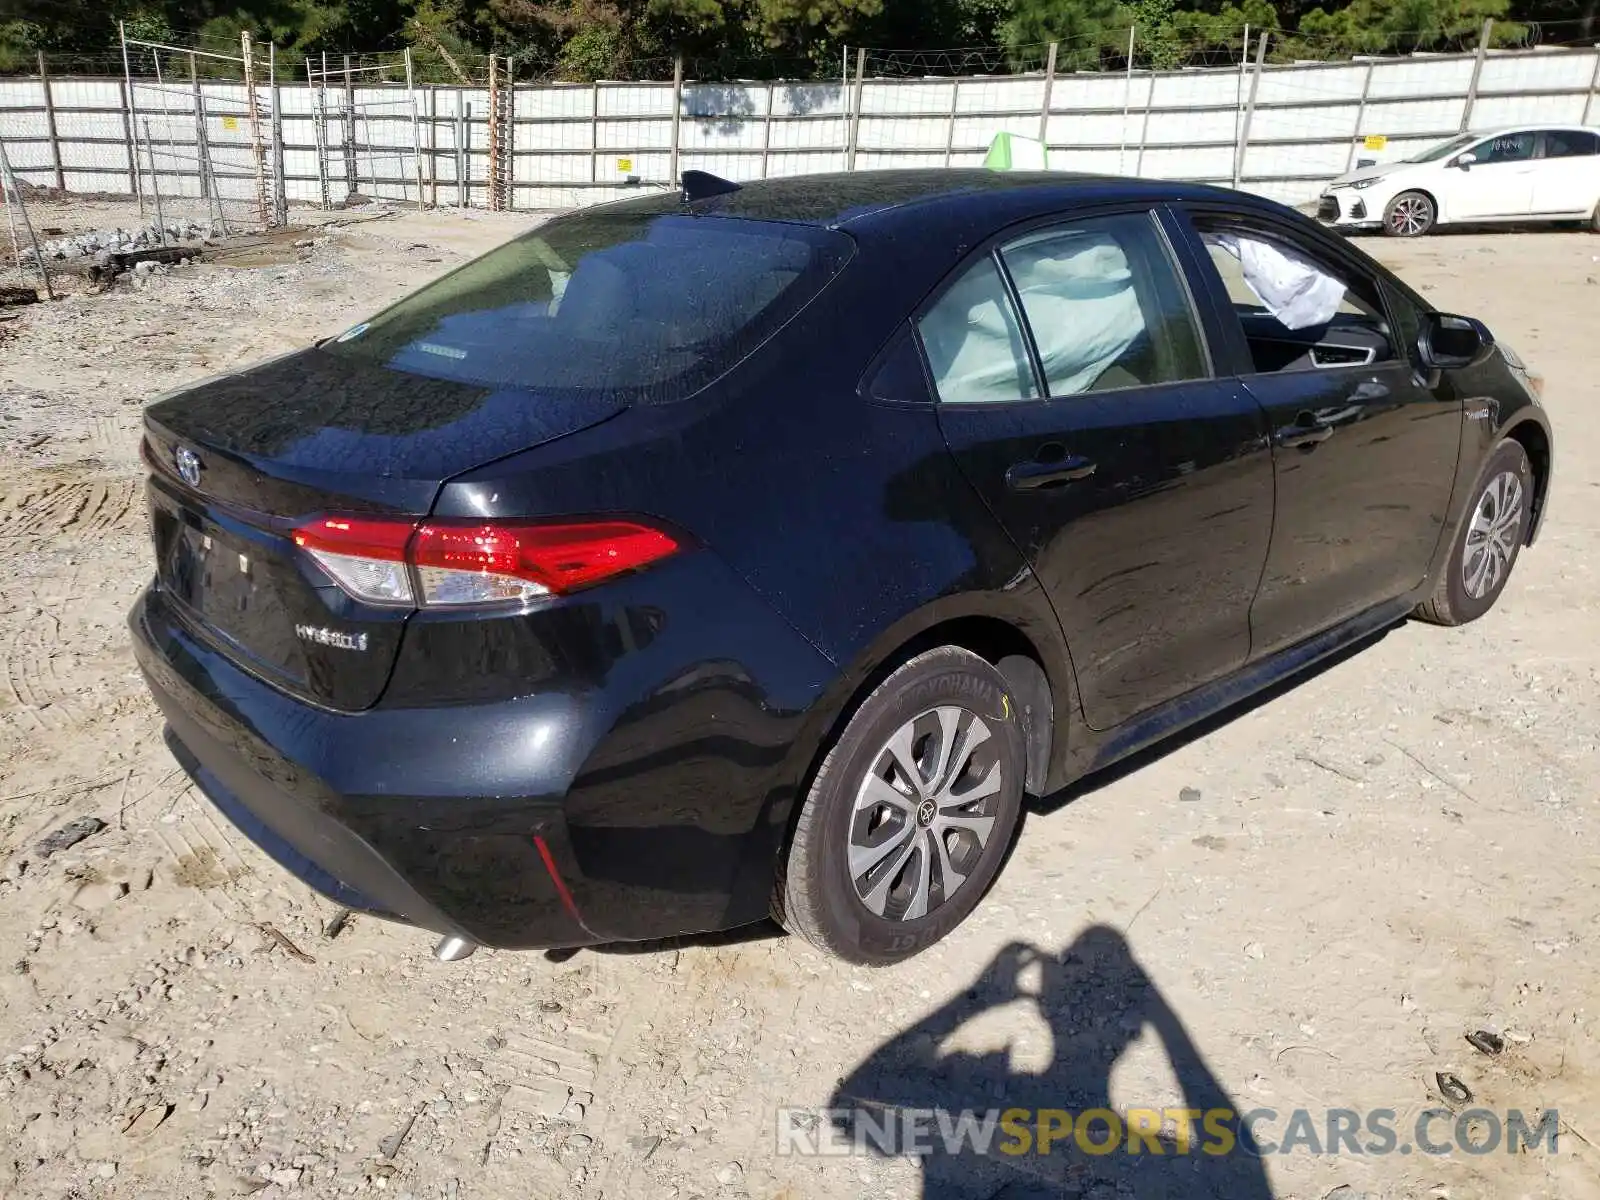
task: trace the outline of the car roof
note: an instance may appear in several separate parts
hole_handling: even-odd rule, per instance
[[[1505,125],[1490,129],[1465,131],[1464,135],[1459,134],[1454,136],[1470,136],[1476,138],[1492,137],[1510,133],[1549,130],[1588,132],[1600,134],[1600,128],[1579,123],[1551,122],[1541,122],[1532,121],[1516,124]]]
[[[872,232],[927,220],[930,208],[945,210],[949,214],[1004,209],[1009,217],[1023,219],[1033,210],[1044,213],[1077,206],[1121,201],[1218,200],[1248,205],[1263,203],[1256,197],[1203,185],[1059,171],[995,171],[984,168],[865,170],[762,180],[741,184],[738,190],[695,202],[690,206],[696,213],[759,220],[771,220]]]

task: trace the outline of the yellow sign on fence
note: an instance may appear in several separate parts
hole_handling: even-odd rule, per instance
[[[239,127],[238,120],[235,116],[222,116],[221,121],[222,130],[230,132],[237,132]]]
[[[1384,135],[1367,135],[1364,139],[1364,149],[1372,151],[1381,151],[1385,149],[1387,144],[1387,137]]]
[[[633,160],[630,158],[617,158],[617,168],[620,173],[631,173],[633,169]]]

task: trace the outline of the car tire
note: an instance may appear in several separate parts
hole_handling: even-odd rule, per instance
[[[1430,598],[1416,609],[1416,616],[1438,625],[1457,626],[1478,619],[1494,605],[1504,588],[1526,537],[1531,519],[1534,484],[1530,462],[1523,447],[1513,439],[1503,440],[1491,455],[1475,487],[1472,503],[1464,512],[1452,552]]]
[[[1437,216],[1436,206],[1431,197],[1421,191],[1407,191],[1395,196],[1385,208],[1383,230],[1386,235],[1396,237],[1420,237],[1430,232],[1434,226]]]
[[[1589,224],[1590,231],[1595,233],[1600,234],[1600,203],[1597,203],[1596,207],[1591,216]]]
[[[1000,674],[984,659],[962,648],[946,646],[919,654],[891,673],[858,707],[816,773],[800,812],[774,894],[774,915],[784,927],[826,953],[860,965],[887,965],[908,959],[952,931],[977,906],[1004,861],[1018,821],[1026,766],[1026,748],[1017,705]]]

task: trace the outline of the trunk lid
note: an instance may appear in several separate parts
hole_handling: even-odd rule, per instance
[[[292,541],[293,527],[317,513],[427,515],[444,481],[461,472],[596,424],[622,411],[623,403],[592,394],[562,397],[426,377],[313,349],[184,391],[147,408],[144,453],[150,469],[149,498],[159,586],[195,634],[275,686],[333,708],[356,711],[375,703],[390,674],[409,608],[384,608],[360,603],[339,589]]]

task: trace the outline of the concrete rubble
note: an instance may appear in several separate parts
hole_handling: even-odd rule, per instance
[[[41,241],[39,251],[47,262],[106,259],[113,254],[127,254],[163,246],[193,245],[197,248],[223,236],[221,229],[213,225],[190,221],[168,223],[164,228],[166,237],[162,237],[163,226],[153,224],[133,229],[117,228],[99,230]],[[35,256],[32,247],[24,247],[22,257],[30,262]]]

